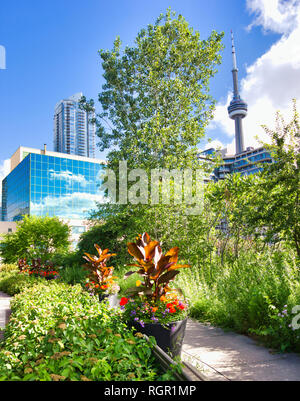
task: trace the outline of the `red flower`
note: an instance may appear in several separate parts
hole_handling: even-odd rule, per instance
[[[175,313],[176,311],[174,307],[170,308],[169,309],[170,314],[171,313]]]
[[[126,297],[122,297],[120,302],[120,306],[124,306],[125,305],[128,303],[128,299]]]

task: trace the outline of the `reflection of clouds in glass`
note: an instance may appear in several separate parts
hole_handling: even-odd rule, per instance
[[[68,170],[67,171],[55,172],[53,169],[49,170],[50,178],[54,180],[59,179],[64,181],[70,186],[74,183],[78,183],[84,187],[85,187],[89,184],[93,184],[93,180],[87,180],[85,176],[81,174],[75,174],[72,172]]]
[[[2,45],[0,45],[0,69],[4,69],[5,71],[6,67],[6,50],[4,46]]]
[[[91,210],[95,209],[96,202],[100,203],[104,203],[105,201],[104,195],[100,193],[96,194],[85,193],[79,192],[75,192],[71,194],[62,195],[58,197],[53,196],[49,195],[44,197],[40,202],[31,202],[30,209],[30,213],[36,215],[44,215],[49,214],[50,216],[54,215],[60,217],[64,217],[70,219],[81,219],[86,218]]]

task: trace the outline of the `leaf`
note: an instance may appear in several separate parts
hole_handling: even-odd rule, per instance
[[[99,245],[98,244],[94,244],[94,246],[98,252],[99,256],[101,256],[101,255],[104,251],[102,253],[102,251]]]
[[[177,263],[178,258],[178,254],[179,248],[177,247],[173,247],[175,248],[171,248],[165,255],[165,256],[169,256],[170,258],[170,262],[174,262]]]
[[[125,279],[132,275],[133,274],[137,272],[138,271],[130,271],[126,273],[123,277],[123,279]]]
[[[139,287],[130,287],[132,288],[128,288],[125,292],[126,294],[130,294],[134,295],[142,292],[144,291]]]
[[[85,256],[83,256],[84,259],[90,262],[91,260],[91,262],[95,262],[95,256],[91,255],[87,253],[84,253]]]
[[[144,233],[143,233],[142,237],[142,241],[147,244],[150,242],[150,237],[148,233],[146,232]]]
[[[170,281],[174,279],[177,274],[179,274],[179,272],[177,271],[168,271],[168,272],[164,274],[160,277],[159,276],[158,283],[159,284],[168,283]]]
[[[153,259],[155,253],[155,249],[159,244],[159,242],[157,241],[151,241],[144,247],[145,253],[145,260],[149,260]]]
[[[176,270],[182,268],[189,268],[192,266],[188,264],[184,264],[186,265],[174,265],[169,268],[168,267],[168,271],[171,271]]]
[[[144,258],[141,252],[138,248],[136,244],[134,243],[128,243],[127,245],[129,254],[139,261],[144,259]]]

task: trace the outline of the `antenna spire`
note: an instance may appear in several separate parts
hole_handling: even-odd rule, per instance
[[[238,70],[237,67],[236,55],[234,42],[234,38],[232,30],[231,29],[231,34],[232,50],[232,54],[233,66],[233,70]]]

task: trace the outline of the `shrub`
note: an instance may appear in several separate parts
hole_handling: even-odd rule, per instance
[[[0,265],[0,273],[3,272],[9,272],[17,270],[18,268],[16,264],[4,264]]]
[[[81,266],[68,266],[61,269],[59,269],[60,279],[62,281],[68,284],[74,285],[77,284],[83,284],[86,278],[87,274],[86,270]]]
[[[13,296],[16,294],[18,294],[23,291],[27,288],[29,288],[37,284],[42,279],[38,278],[30,277],[30,276],[22,274],[18,272],[7,272],[5,273],[1,273],[0,276],[0,291],[2,291],[9,295]]]
[[[67,267],[79,267],[83,265],[82,260],[82,255],[77,251],[74,251],[70,252],[58,252],[54,254],[51,258],[51,261],[55,266],[60,267],[66,268]]]
[[[12,315],[5,332],[5,341],[0,349],[0,380],[30,381],[35,380],[57,381],[68,380],[82,381],[145,380],[169,380],[173,378],[169,373],[163,374],[155,360],[151,350],[151,346],[137,333],[127,330],[126,326],[120,323],[119,312],[114,312],[86,293],[79,285],[73,286],[55,282],[47,284],[42,283],[27,289],[20,295],[16,295],[11,305]]]
[[[64,250],[68,250],[70,244],[69,240],[70,230],[68,224],[62,222],[56,217],[24,216],[24,220],[17,222],[17,232],[6,234],[1,241],[0,254],[5,263],[15,263],[19,258],[34,259],[40,258],[44,261],[49,260],[56,252],[60,252]]]
[[[86,232],[81,235],[80,240],[77,245],[80,256],[85,252],[92,253],[94,252],[94,243],[105,244],[106,247],[113,250],[116,256],[112,261],[112,265],[115,267],[120,267],[127,263],[128,259],[126,244],[135,234],[133,222],[130,219],[130,224],[128,223],[129,219],[128,215],[124,216],[117,216],[111,220],[113,221],[108,220],[104,223],[93,226]],[[130,228],[130,234],[128,234],[128,225]]]

